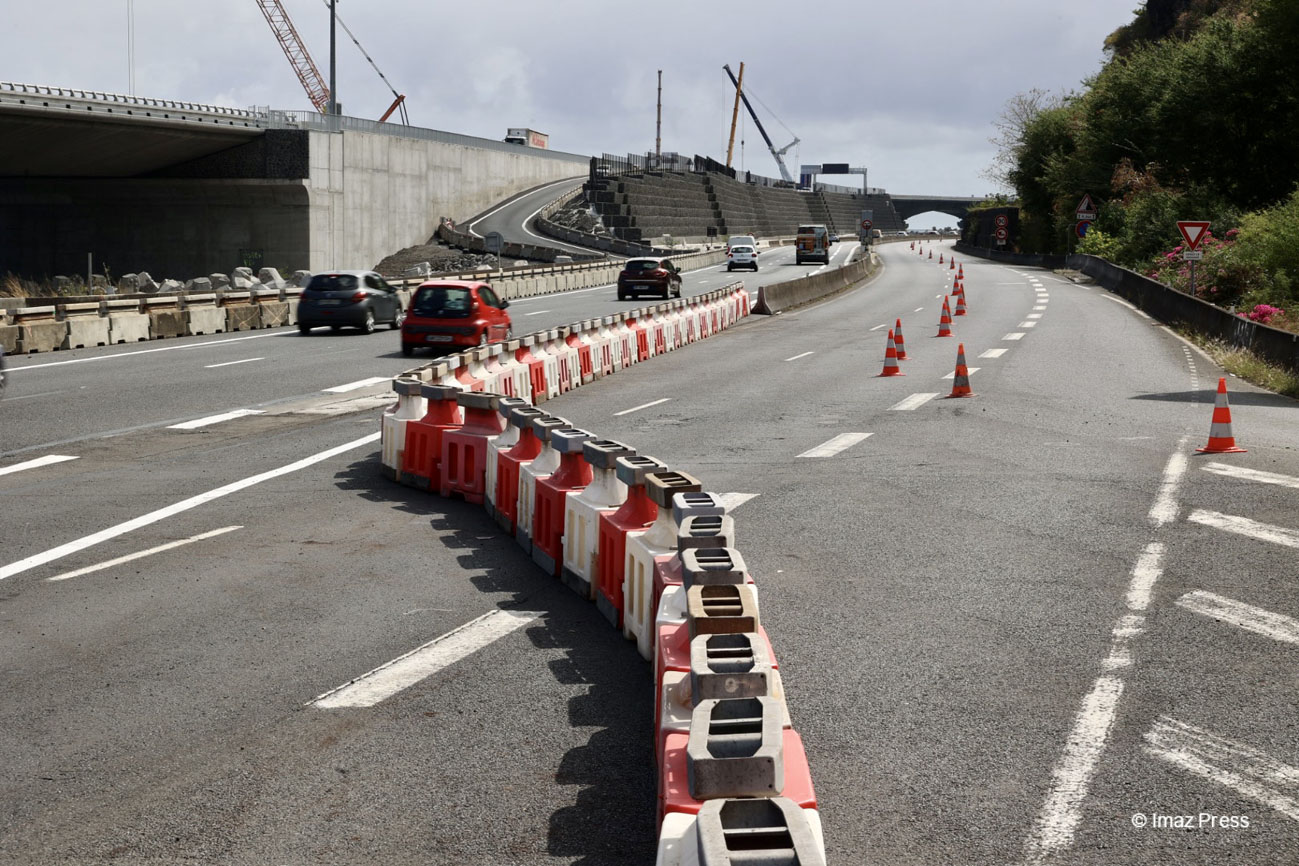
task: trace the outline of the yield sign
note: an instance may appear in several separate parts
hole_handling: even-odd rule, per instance
[[[1179,230],[1186,242],[1188,249],[1196,250],[1210,227],[1210,221],[1178,221],[1177,225]]]

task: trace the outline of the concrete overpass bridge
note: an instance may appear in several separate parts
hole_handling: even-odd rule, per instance
[[[963,220],[968,214],[969,208],[974,204],[984,201],[985,197],[963,197],[916,195],[890,195],[895,211],[905,220],[922,213],[933,211],[945,213]]]
[[[236,109],[88,91],[0,82],[0,269],[32,276],[85,273],[88,253],[117,272],[147,270],[156,275],[184,279],[255,262],[284,270],[369,267],[393,251],[428,240],[443,215],[462,220],[537,184],[587,174],[589,156],[528,148],[460,134],[305,112]]]

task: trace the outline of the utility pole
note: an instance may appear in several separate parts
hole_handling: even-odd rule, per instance
[[[656,124],[656,146],[655,150],[656,164],[661,166],[661,127],[662,105],[662,69],[658,70],[658,94]]]
[[[336,4],[336,0],[330,0],[330,11],[331,15],[330,28],[330,68],[328,113],[332,116],[338,114],[338,103],[336,97]]]

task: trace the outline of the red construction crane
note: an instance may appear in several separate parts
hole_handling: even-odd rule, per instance
[[[309,99],[318,111],[327,114],[330,98],[329,88],[302,41],[280,0],[256,0],[290,63],[293,67]],[[348,27],[339,20],[340,24],[396,98],[379,120],[384,123],[399,107],[402,123],[409,124],[404,102],[405,96],[397,93]]]

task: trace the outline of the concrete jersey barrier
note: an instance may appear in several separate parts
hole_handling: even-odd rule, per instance
[[[867,258],[822,273],[761,287],[754,310],[758,314],[771,315],[824,298],[850,287],[868,276],[874,270],[875,260],[872,254]]]

